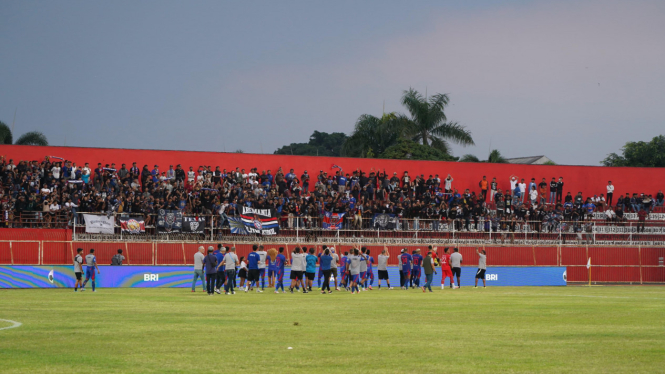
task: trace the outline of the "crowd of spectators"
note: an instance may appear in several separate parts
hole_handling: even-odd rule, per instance
[[[529,222],[537,232],[563,221],[581,222],[591,220],[595,212],[605,212],[606,221],[622,224],[628,211],[638,213],[642,220],[655,206],[663,206],[664,194],[623,193],[614,201],[614,184],[608,182],[605,194],[589,196],[564,192],[564,178],[543,179],[510,177],[510,190],[499,189],[496,178],[482,177],[478,184],[479,192],[455,188],[453,175],[412,175],[407,171],[397,173],[378,169],[345,171],[333,164],[330,173],[321,169],[315,176],[304,171],[298,176],[293,169],[266,170],[199,166],[196,170],[191,166],[169,165],[164,172],[159,166],[115,164],[78,165],[73,162],[49,156],[41,161],[15,161],[1,157],[0,162],[0,176],[3,188],[1,197],[5,226],[12,224],[17,217],[30,217],[48,227],[58,215],[68,223],[80,219],[79,213],[126,213],[143,216],[147,226],[154,223],[155,213],[160,209],[181,211],[185,214],[213,216],[218,227],[229,225],[228,218],[238,215],[238,205],[275,209],[283,228],[319,228],[324,211],[345,214],[344,227],[351,229],[368,229],[375,213],[393,214],[402,222],[401,229],[438,230],[452,228],[469,231],[500,230],[515,230],[516,226]]]

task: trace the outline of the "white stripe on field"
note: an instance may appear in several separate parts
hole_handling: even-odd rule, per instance
[[[9,329],[19,327],[23,324],[22,323],[10,320],[0,319],[0,321],[7,322],[11,323],[13,325],[6,327],[0,328],[0,330]]]

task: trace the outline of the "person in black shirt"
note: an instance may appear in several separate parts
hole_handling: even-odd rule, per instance
[[[549,203],[551,204],[555,203],[556,199],[557,183],[554,177],[553,177],[550,183],[550,192]]]
[[[563,181],[563,177],[560,177],[557,183],[557,187],[556,192],[557,192],[556,196],[556,201],[557,203],[561,203],[562,202],[563,188],[564,183]]]

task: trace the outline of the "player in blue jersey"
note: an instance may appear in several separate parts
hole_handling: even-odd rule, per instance
[[[257,292],[263,292],[258,288],[259,274],[259,268],[260,256],[257,252],[258,249],[258,245],[253,245],[253,251],[247,255],[248,267],[248,273],[247,284],[244,291],[247,292],[250,290],[253,290],[253,286],[257,285]]]
[[[340,262],[338,267],[339,273],[339,287],[345,286],[343,287],[346,288],[346,276],[347,270],[346,263],[347,265],[346,259],[347,261],[348,252],[344,252],[342,256],[341,257]]]
[[[361,290],[365,292],[365,285],[367,273],[367,256],[366,258],[367,248],[365,247],[361,247],[361,251],[359,252],[363,255],[360,258],[360,282],[357,284],[359,285]]]
[[[371,290],[374,288],[372,288],[374,280],[374,276],[373,269],[374,259],[370,254],[369,249],[366,253],[367,257],[367,274],[364,287]]]
[[[408,289],[410,285],[410,277],[412,265],[412,256],[407,252],[409,251],[405,249],[404,253],[400,257],[400,263],[402,266],[402,270],[404,278],[404,284],[402,289]]]
[[[412,260],[411,283],[411,288],[420,287],[421,269],[423,258],[420,254],[420,249],[416,249],[413,251]]]
[[[323,276],[323,274],[321,266],[319,266],[317,277],[317,287],[321,288],[321,280]],[[327,248],[327,246],[326,245],[322,245],[322,251],[318,253],[317,252],[317,257],[320,259],[323,254]]]
[[[284,247],[279,247],[279,254],[276,255],[275,262],[276,275],[275,286],[275,293],[279,293],[279,289],[281,288],[282,292],[285,293],[283,282],[284,273],[284,269],[286,262],[286,257],[283,255],[284,251]]]
[[[86,278],[81,287],[81,291],[85,291],[85,285],[87,284],[88,280],[92,279],[92,291],[96,293],[95,286],[96,288],[95,275],[95,269],[97,270],[97,274],[100,274],[99,268],[98,268],[95,255],[94,254],[95,250],[90,248],[90,253],[85,257],[86,267]]]

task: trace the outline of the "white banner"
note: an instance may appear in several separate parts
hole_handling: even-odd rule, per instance
[[[83,214],[84,219],[86,227],[86,233],[91,233],[114,234],[114,217],[110,217],[110,218],[105,215],[99,215]]]

